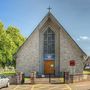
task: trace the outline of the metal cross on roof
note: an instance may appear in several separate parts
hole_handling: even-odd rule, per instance
[[[49,6],[47,9],[49,10],[50,13],[50,10],[53,9]]]

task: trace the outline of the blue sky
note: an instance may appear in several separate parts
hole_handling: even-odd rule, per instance
[[[0,19],[4,24],[6,29],[9,25],[12,25],[18,27],[23,35],[26,37],[28,37],[37,25],[43,18],[47,13],[48,12],[47,8],[48,8],[50,2],[51,9],[52,8],[51,12],[68,32],[79,45],[89,56],[90,54],[90,0],[50,0],[52,1],[48,0],[0,0]]]

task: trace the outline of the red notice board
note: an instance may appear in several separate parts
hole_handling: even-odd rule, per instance
[[[70,60],[69,63],[70,66],[75,66],[75,60]]]

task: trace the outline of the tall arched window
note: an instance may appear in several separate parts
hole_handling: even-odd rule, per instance
[[[49,28],[45,31],[44,36],[44,55],[48,54],[51,55],[55,55],[55,33]]]

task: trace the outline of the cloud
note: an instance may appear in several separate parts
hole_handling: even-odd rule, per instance
[[[79,37],[78,39],[77,37],[77,41],[80,41]]]
[[[80,36],[80,39],[85,40],[90,40],[90,38],[86,36]]]
[[[82,35],[83,36],[80,36],[77,38],[77,42],[80,46],[87,54],[88,55],[90,56],[90,36]]]
[[[86,36],[79,36],[81,37],[77,38],[77,41],[90,41],[90,37]]]

